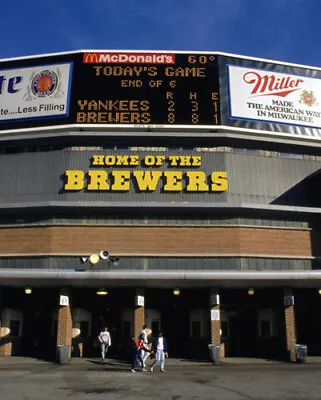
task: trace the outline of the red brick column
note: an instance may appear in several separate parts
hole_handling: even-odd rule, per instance
[[[69,300],[69,305],[59,305],[58,309],[57,338],[57,346],[63,345],[70,346],[71,351],[72,337],[72,318],[70,300],[71,302],[71,294],[69,288],[61,288],[60,295],[58,300],[58,304],[59,304],[60,296],[68,296]],[[70,359],[70,353],[69,356]]]
[[[220,314],[220,309],[219,298],[220,298],[218,289],[214,288],[213,287],[210,291],[210,307],[211,329],[211,343],[214,344],[220,344],[221,337],[220,332],[221,327]],[[219,319],[217,320],[213,320],[213,318],[218,316],[219,314]]]
[[[134,335],[135,339],[137,339],[142,328],[145,322],[145,306],[143,305],[139,305],[137,304],[138,296],[144,297],[144,289],[140,288],[141,289],[136,289],[135,303],[134,316]]]
[[[219,290],[216,288],[210,288],[210,315],[211,337],[211,344],[220,345],[220,355],[222,358],[225,354],[224,348],[221,343],[221,337],[220,333],[221,329],[220,310],[220,301]],[[211,360],[216,364],[220,361],[218,360]]]
[[[285,325],[286,341],[288,356],[289,361],[294,362],[296,361],[295,349],[296,339],[296,328],[294,308],[294,298],[292,294],[292,288],[284,288],[284,301],[285,321]]]

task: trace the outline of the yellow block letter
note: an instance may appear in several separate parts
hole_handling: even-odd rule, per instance
[[[158,184],[159,180],[162,175],[162,171],[133,171],[133,176],[136,178],[137,184],[139,191],[155,191]]]
[[[164,191],[178,191],[176,192],[182,191],[182,172],[180,171],[166,171],[165,170],[164,175],[166,178],[166,183],[164,186]]]
[[[129,191],[130,189],[130,180],[129,182],[130,176],[130,171],[112,171],[112,174],[114,178],[114,182],[112,186],[112,190],[115,191]]]
[[[189,182],[186,188],[187,191],[200,191],[204,192],[209,190],[209,186],[206,183],[206,176],[205,172],[201,171],[193,172],[190,171],[185,174],[188,178]]]
[[[65,190],[82,190],[84,187],[84,179],[85,175],[83,171],[81,170],[67,170],[66,169],[65,174],[67,177],[67,182],[64,187]]]
[[[107,182],[108,175],[106,171],[102,170],[103,171],[97,170],[90,170],[88,171],[88,175],[90,178],[90,182],[87,187],[88,190],[95,190],[104,191],[109,190],[110,186]]]
[[[221,172],[215,171],[217,172],[212,172],[211,177],[212,182],[211,189],[213,191],[226,191],[228,188],[227,171]]]
[[[102,155],[94,155],[92,158],[92,165],[104,165],[104,158],[106,158]]]

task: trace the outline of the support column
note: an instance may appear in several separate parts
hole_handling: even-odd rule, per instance
[[[71,301],[71,290],[68,288],[61,288],[60,295],[58,301],[59,306],[58,310],[57,331],[57,338],[58,360],[61,363],[65,363],[69,361],[71,356],[72,332],[72,326]],[[65,350],[69,353],[67,355],[65,354],[59,353],[60,346],[65,346],[69,347]]]
[[[221,340],[220,331],[221,327],[220,314],[220,301],[219,290],[213,287],[210,291],[210,303],[211,309],[210,307],[211,327],[211,343],[214,344],[220,344],[220,338]]]
[[[296,341],[296,326],[295,322],[294,303],[294,297],[292,293],[292,288],[284,288],[284,303],[285,321],[285,325],[286,341],[288,357],[289,361],[294,362],[296,361],[295,347]]]
[[[142,328],[145,322],[145,306],[144,289],[142,288],[138,288],[140,289],[136,289],[135,303],[134,316],[134,335],[135,339],[137,339]]]
[[[211,344],[220,345],[220,356],[224,356],[224,349],[221,345],[221,337],[220,333],[221,329],[220,312],[220,299],[219,292],[218,288],[211,288],[210,291],[210,308],[211,330]]]

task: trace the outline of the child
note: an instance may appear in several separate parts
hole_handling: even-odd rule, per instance
[[[142,371],[144,372],[148,371],[144,368],[144,363],[142,357],[142,350],[145,351],[150,352],[150,350],[144,345],[144,341],[143,339],[139,339],[137,342],[133,337],[132,339],[134,350],[134,354],[132,364],[131,372],[133,373],[137,372],[135,370],[135,366],[138,360],[139,360],[140,363],[142,368]]]

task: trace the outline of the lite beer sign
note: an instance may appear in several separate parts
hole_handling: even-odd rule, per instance
[[[58,64],[28,67],[17,69],[12,69],[0,70],[0,122],[8,122],[32,118],[61,117],[68,116],[69,112],[69,96],[71,80],[71,75],[72,63],[66,63],[62,64]]]
[[[152,192],[160,189],[165,192],[182,192],[183,190],[187,192],[224,192],[228,189],[227,171],[213,171],[208,174],[204,171],[198,170],[202,162],[201,156],[161,155],[147,155],[141,158],[139,155],[132,154],[130,155],[94,155],[91,160],[91,165],[93,168],[87,171],[79,170],[66,170],[64,191],[107,191],[128,192],[134,187],[140,192]],[[143,166],[145,169],[134,169],[139,166]],[[165,163],[169,168],[164,169]]]
[[[230,118],[235,119],[239,119],[258,120],[268,122],[291,124],[318,128],[321,127],[321,114],[320,110],[321,92],[321,80],[319,79],[263,70],[228,65],[229,83],[229,94]]]

